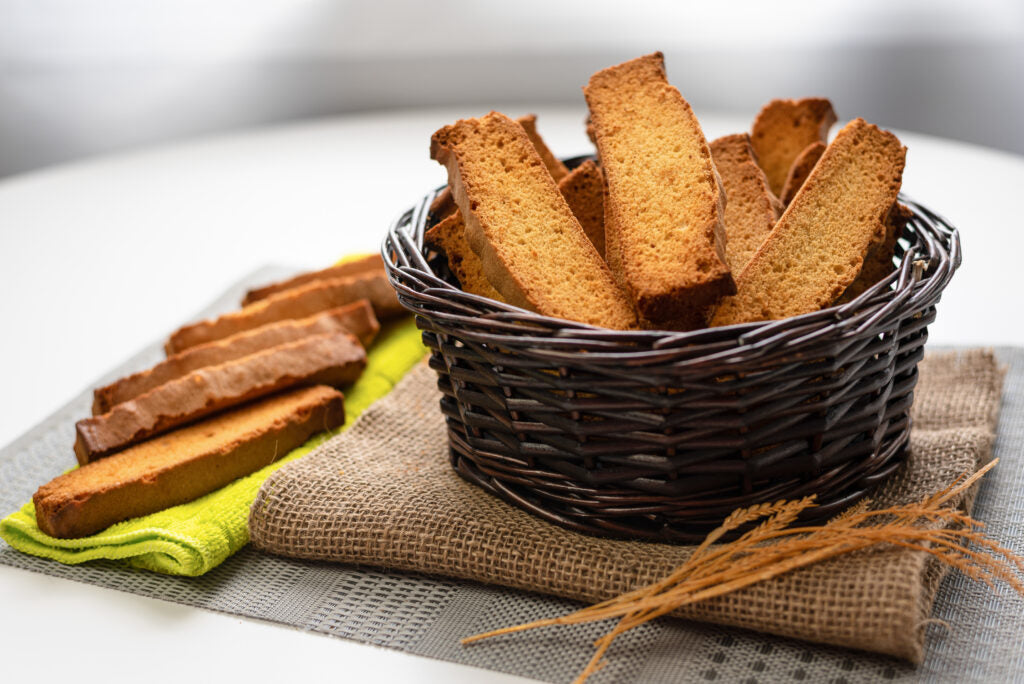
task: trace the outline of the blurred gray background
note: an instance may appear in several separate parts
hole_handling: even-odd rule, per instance
[[[487,108],[530,102],[583,104],[580,88],[592,71],[656,49],[665,52],[671,80],[699,111],[751,116],[772,97],[824,95],[832,99],[841,118],[864,117],[876,123],[1024,153],[1024,4],[1018,0],[930,1],[860,0],[856,3],[732,0],[711,3],[521,0],[511,3],[435,0],[431,2],[307,0],[0,0],[0,177],[113,151],[246,127],[349,112],[436,105],[477,105]]]

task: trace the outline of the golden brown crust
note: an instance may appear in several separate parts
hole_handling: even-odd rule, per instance
[[[486,278],[480,259],[471,249],[465,237],[465,224],[457,207],[455,212],[428,230],[423,238],[426,245],[445,254],[450,268],[455,275],[464,291],[500,301],[506,301]],[[597,165],[589,160],[571,172],[558,183],[558,187],[590,240],[602,255],[604,246],[603,210],[603,178]]]
[[[602,258],[605,252],[604,215],[604,179],[600,169],[594,161],[587,160],[574,169],[558,183],[558,187],[584,231]]]
[[[171,355],[192,347],[214,341],[268,324],[290,319],[303,318],[364,299],[370,302],[378,319],[384,321],[403,315],[405,311],[398,299],[385,274],[376,272],[344,278],[313,282],[275,294],[249,305],[238,311],[227,313],[216,318],[184,326],[172,334],[165,346],[166,354]]]
[[[315,282],[320,282],[360,275],[378,273],[383,274],[385,270],[383,260],[378,253],[357,258],[322,270],[304,273],[287,280],[275,283],[248,291],[242,302],[242,307],[273,295]]]
[[[488,281],[511,303],[547,315],[610,328],[627,328],[635,325],[635,316],[625,294],[616,286],[608,270],[565,201],[521,125],[494,111],[478,119],[461,120],[433,134],[430,155],[449,169],[449,183],[466,225],[466,239],[480,259]]]
[[[794,161],[788,173],[784,183],[780,198],[783,205],[788,205],[801,187],[826,149],[826,143],[818,141],[813,143],[803,150]]]
[[[321,431],[335,428],[344,422],[343,396],[329,387],[318,386],[294,391],[236,409],[143,443],[102,460],[65,473],[39,488],[33,498],[38,525],[44,533],[57,538],[75,538],[90,535],[123,520],[148,514],[195,499],[273,462]]]
[[[133,399],[115,406],[107,413],[77,421],[74,450],[81,465],[110,455],[131,445],[226,408],[292,387],[321,384],[342,385],[358,379],[366,363],[365,351],[354,336],[344,333],[330,333],[300,340],[218,365],[200,369],[159,386]]]
[[[536,126],[536,115],[530,114],[518,117],[515,121],[521,125],[553,178],[557,183],[569,174],[569,170],[559,158],[555,156],[538,132]],[[430,209],[431,221],[435,225],[454,214],[458,209],[451,192],[451,188],[447,187],[432,201]]]
[[[843,128],[822,157],[765,242],[738,277],[738,294],[724,299],[711,321],[713,326],[783,318],[811,312],[831,305],[856,278],[871,246],[884,236],[886,220],[899,192],[906,150],[894,135],[857,118]]]
[[[913,216],[913,210],[898,202],[893,205],[886,222],[886,229],[884,239],[873,244],[869,251],[862,268],[857,277],[835,303],[842,304],[850,301],[887,276],[895,269],[894,258],[896,245],[906,225]]]
[[[146,370],[126,377],[94,391],[93,416],[105,413],[116,405],[132,399],[165,383],[205,367],[217,365],[284,344],[327,333],[350,333],[356,336],[365,348],[371,344],[379,329],[379,325],[368,302],[360,299],[355,303],[306,318],[274,323],[213,342],[193,347],[174,355]]]
[[[606,258],[618,280],[627,284],[638,312],[655,326],[688,330],[703,325],[708,313],[721,297],[735,290],[725,254],[724,198],[703,132],[687,101],[666,80],[662,55],[657,52],[595,73],[584,90],[608,190],[605,206]]]
[[[465,225],[457,208],[455,213],[449,216],[425,233],[424,242],[432,248],[445,254],[450,268],[455,275],[464,291],[500,301],[505,300],[486,279],[480,260],[471,249],[465,237]]]
[[[523,128],[553,179],[557,183],[571,173],[563,162],[554,155],[537,131],[536,124],[536,115],[528,114],[515,119]]]
[[[822,98],[805,98],[800,100],[782,99],[773,100],[764,106],[755,119],[751,133],[751,143],[769,182],[769,186],[774,194],[781,196],[785,180],[794,161],[813,142],[827,142],[829,128],[837,121],[830,101]]]
[[[781,214],[782,205],[769,189],[765,175],[758,165],[748,135],[744,133],[720,137],[710,143],[711,153],[726,194],[725,224],[726,232],[726,254],[732,271],[738,274],[765,240]]]

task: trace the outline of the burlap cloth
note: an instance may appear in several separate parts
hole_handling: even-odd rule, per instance
[[[561,529],[509,505],[459,478],[448,466],[446,435],[434,373],[422,364],[409,373],[389,396],[372,406],[351,429],[304,458],[281,469],[264,484],[252,508],[249,523],[253,544],[270,553],[463,578],[591,602],[602,600],[661,578],[688,558],[692,547],[601,539]],[[885,549],[837,558],[680,611],[682,617],[892,655],[918,663],[923,659],[925,630],[937,589],[947,569],[926,554],[900,549]],[[973,351],[961,354],[930,355],[921,363],[908,461],[873,497],[879,506],[912,502],[948,485],[959,474],[975,470],[991,458],[1003,377],[991,352]],[[974,492],[958,503],[969,511]]]

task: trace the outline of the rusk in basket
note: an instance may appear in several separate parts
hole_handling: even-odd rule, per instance
[[[897,267],[891,275],[844,305],[787,319],[686,332],[608,330],[543,316],[459,290],[443,256],[424,253],[423,240],[435,191],[391,225],[381,251],[400,302],[415,314],[444,398],[440,407],[447,419],[452,466],[461,476],[508,501],[554,523],[591,534],[687,543],[698,541],[734,509],[762,502],[818,496],[807,520],[825,519],[860,499],[901,464],[908,438],[917,367],[940,296],[961,260],[957,229],[922,205],[900,196],[915,213],[896,249]]]

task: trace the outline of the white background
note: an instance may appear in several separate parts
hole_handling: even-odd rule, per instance
[[[0,176],[104,152],[262,124],[360,111],[460,104],[482,108],[521,102],[581,105],[580,87],[594,70],[657,49],[667,53],[670,78],[697,108],[750,117],[768,98],[822,95],[833,98],[841,117],[862,116],[883,126],[915,130],[1024,153],[1024,87],[1024,4],[1016,0],[821,0],[721,0],[714,2],[580,0],[495,2],[440,0],[428,2],[323,0],[0,0]]]
[[[376,250],[387,222],[445,176],[426,156],[429,133],[452,120],[498,107],[512,115],[536,111],[541,132],[561,156],[588,152],[579,88],[592,71],[643,52],[664,50],[671,79],[693,103],[709,138],[746,129],[756,108],[772,97],[818,94],[832,97],[842,118],[861,116],[898,131],[909,150],[904,190],[948,216],[962,230],[965,262],[940,304],[930,344],[1024,344],[1018,289],[1024,242],[1018,201],[1024,184],[1024,159],[905,131],[927,132],[1023,153],[1024,5],[1008,0],[981,0],[971,3],[871,0],[856,3],[734,0],[713,3],[514,2],[355,3],[318,0],[0,0],[0,175],[37,170],[0,181],[0,446],[10,441],[148,343],[162,338],[239,277],[269,261],[318,268],[347,252]],[[11,680],[44,679],[180,681],[363,680],[476,681],[482,672],[0,567],[0,641]],[[368,110],[365,114],[246,132],[239,128]]]

